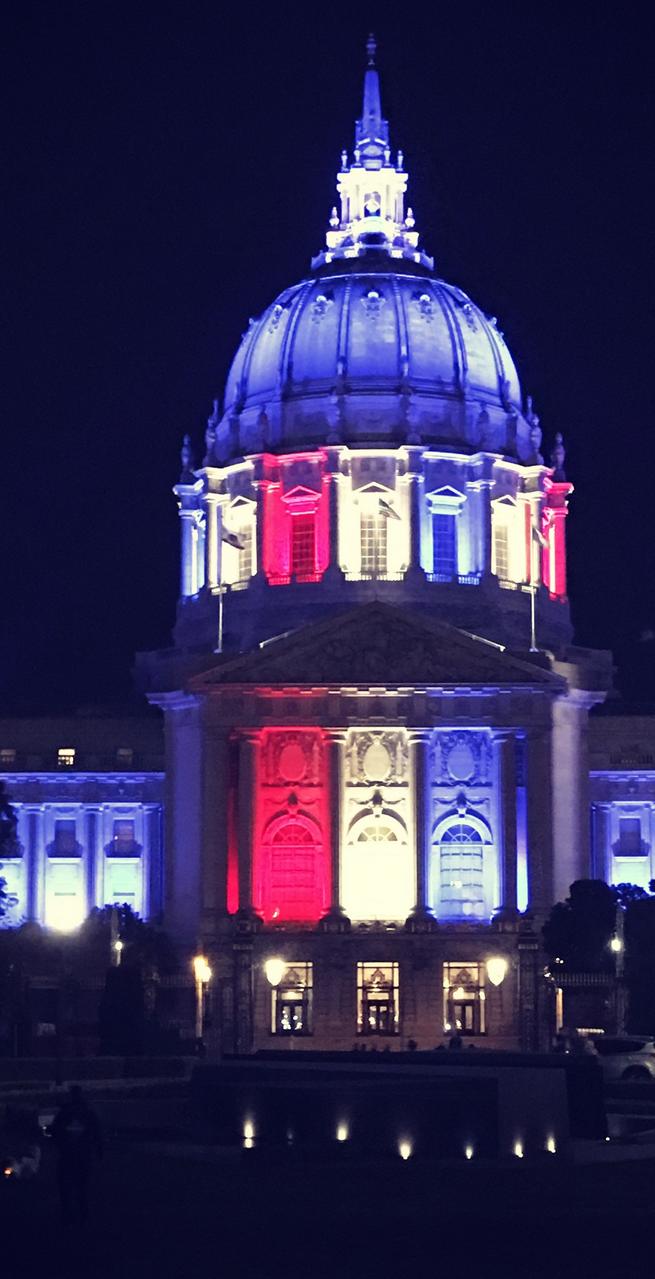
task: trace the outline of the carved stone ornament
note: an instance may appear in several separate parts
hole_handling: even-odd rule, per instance
[[[364,308],[367,318],[373,321],[377,319],[381,311],[382,307],[386,304],[386,300],[378,289],[370,288],[361,298],[361,303]]]
[[[380,732],[358,731],[352,733],[347,748],[349,782],[354,784],[379,783],[403,783],[407,777],[407,744],[405,732],[401,731]]]
[[[263,748],[264,776],[268,785],[303,784],[316,785],[320,779],[321,756],[321,744],[315,733],[272,733],[268,735]]]
[[[285,309],[282,305],[278,303],[273,308],[268,326],[268,332],[271,333],[275,332],[278,327]]]
[[[434,316],[434,302],[431,296],[425,292],[414,294],[412,303],[420,318],[427,324],[431,324]]]
[[[473,332],[477,332],[478,327],[473,306],[470,302],[465,302],[462,308],[465,320],[469,328]]]
[[[491,760],[489,739],[487,734],[468,731],[446,733],[436,733],[432,753],[432,769],[433,781],[440,784],[461,786],[472,785],[484,785],[489,783]]]
[[[317,295],[312,304],[311,309],[312,322],[318,324],[322,320],[329,310],[334,304],[334,300],[330,295],[321,293]]]

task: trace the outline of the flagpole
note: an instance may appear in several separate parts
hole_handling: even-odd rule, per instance
[[[223,632],[224,610],[224,591],[222,585],[219,588],[218,621],[218,640],[216,652],[222,655],[223,647]]]

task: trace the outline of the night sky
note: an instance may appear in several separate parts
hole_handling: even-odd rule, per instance
[[[568,476],[576,485],[569,522],[570,591],[579,643],[615,649],[626,695],[655,697],[655,548],[650,470],[653,432],[653,210],[650,184],[654,125],[651,56],[643,28],[626,5],[470,3],[398,10],[398,21],[379,21],[375,5],[223,6],[206,3],[15,5],[4,32],[9,63],[4,184],[9,190],[10,225],[4,238],[8,353],[4,392],[3,710],[39,712],[127,698],[133,652],[168,645],[178,585],[178,521],[171,486],[178,478],[180,437],[188,430],[200,456],[205,421],[247,322],[304,272],[323,242],[341,148],[350,148],[360,103],[366,34],[374,27],[392,146],[404,148],[417,227],[443,278],[462,287],[498,321],[541,418],[547,449],[557,429],[565,434]]]

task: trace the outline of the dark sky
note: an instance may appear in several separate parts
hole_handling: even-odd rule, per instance
[[[323,240],[340,150],[351,146],[369,24],[377,30],[384,105],[395,145],[404,148],[417,224],[443,278],[458,284],[498,319],[518,365],[524,392],[533,392],[548,446],[558,428],[566,435],[568,472],[576,487],[569,524],[570,590],[580,643],[615,648],[629,694],[648,678],[655,696],[655,643],[638,642],[641,633],[655,627],[655,544],[649,464],[653,429],[653,212],[650,191],[654,117],[649,47],[637,11],[622,4],[487,3],[398,8],[398,21],[378,21],[375,5],[223,6],[218,3],[99,4],[16,5],[4,33],[9,62],[5,111],[10,222],[5,236],[9,357],[5,382],[2,691],[7,709],[51,710],[126,696],[133,651],[168,644],[178,583],[178,530],[174,497],[181,433],[190,430],[199,448],[205,420],[247,321],[304,272]]]

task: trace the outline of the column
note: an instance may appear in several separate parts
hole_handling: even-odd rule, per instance
[[[196,513],[191,510],[181,509],[179,513],[181,524],[181,554],[180,577],[180,592],[182,597],[189,597],[195,593],[195,568],[194,557],[195,553],[194,536]]]
[[[597,699],[595,695],[578,689],[571,689],[566,696],[558,698],[553,704],[552,757],[553,774],[558,779],[553,794],[553,840],[554,900],[561,900],[568,896],[570,884],[579,879],[588,877],[590,872],[589,833],[590,796],[589,791],[588,717],[589,709]]]
[[[479,480],[467,485],[468,491],[476,494],[477,529],[474,544],[477,548],[476,558],[477,562],[472,568],[483,577],[490,575],[492,558],[491,550],[492,530],[492,513],[490,496],[493,480]]]
[[[229,800],[228,791],[229,782],[228,731],[218,726],[208,725],[205,729],[203,741],[203,789],[202,812],[201,879],[201,916],[204,929],[213,932],[218,920],[227,914],[227,872],[228,826],[227,817]],[[248,810],[252,809],[252,798],[247,804]]]
[[[340,479],[337,472],[332,472],[330,476],[329,495],[329,562],[330,568],[340,570],[339,555],[339,487]]]
[[[342,921],[347,922],[341,902],[341,863],[342,817],[341,798],[343,779],[343,749],[346,737],[345,730],[328,730],[326,748],[327,753],[330,819],[331,874],[330,881],[330,905],[325,925],[329,928]]]
[[[26,919],[44,922],[44,815],[42,806],[26,806],[27,825],[26,874],[26,891],[27,895],[26,912]]]
[[[566,556],[565,520],[568,513],[567,508],[565,506],[550,510],[551,524],[551,533],[553,552],[551,556],[550,583],[551,593],[558,598],[565,598],[567,589]]]
[[[526,738],[527,812],[528,909],[546,912],[553,903],[553,834],[551,752],[551,732],[549,727],[530,729]]]
[[[238,809],[237,820],[239,867],[239,912],[247,915],[253,913],[252,898],[253,845],[254,824],[253,820],[256,798],[256,755],[258,747],[259,733],[255,730],[245,730],[239,734],[238,783]]]
[[[144,888],[145,900],[143,906],[144,917],[155,920],[159,918],[163,909],[163,876],[161,830],[162,809],[160,804],[145,804],[144,809],[144,855],[145,859],[144,869]]]
[[[101,820],[102,806],[86,805],[84,815],[84,835],[85,855],[84,860],[86,888],[86,908],[88,913],[97,906],[103,906],[103,867],[102,863],[103,853],[101,835]]]
[[[208,590],[213,590],[219,585],[221,578],[221,553],[222,545],[221,538],[222,534],[221,499],[217,494],[207,493],[204,497],[206,515],[205,536],[205,585]]]
[[[591,810],[592,845],[591,850],[591,873],[592,877],[606,880],[609,884],[612,880],[612,874],[610,840],[610,806],[606,804],[593,804]]]
[[[419,920],[429,924],[435,921],[429,904],[429,861],[431,824],[430,815],[430,748],[432,736],[431,729],[412,731],[409,736],[410,774],[412,779],[414,804],[414,831],[416,846],[416,901],[409,921],[415,925]]]
[[[498,809],[500,817],[501,843],[501,855],[499,859],[500,883],[500,910],[504,913],[513,914],[517,913],[517,814],[516,791],[516,745],[514,732],[494,732],[493,745],[498,793]]]
[[[422,571],[421,556],[421,523],[423,488],[423,476],[412,472],[407,478],[410,486],[409,492],[410,522],[410,567],[413,572]]]
[[[254,583],[260,584],[265,582],[264,563],[266,495],[268,487],[268,481],[257,480],[253,483],[256,499],[256,516],[255,523],[256,545],[256,573],[251,581],[251,588]]]

